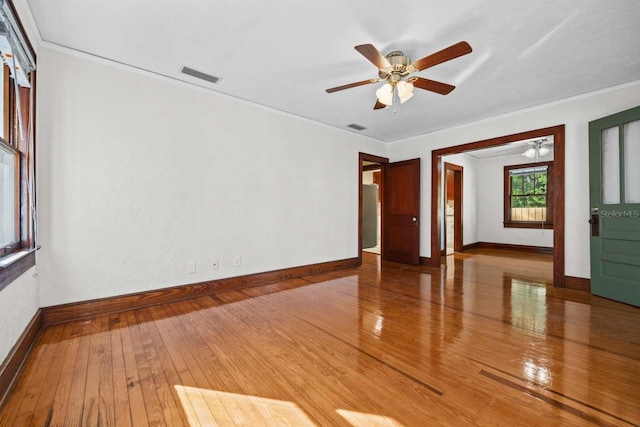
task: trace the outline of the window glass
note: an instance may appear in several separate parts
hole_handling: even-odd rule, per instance
[[[552,216],[549,210],[549,163],[543,164],[505,166],[505,179],[509,181],[505,182],[505,226],[509,227],[524,226],[528,224],[538,224],[542,223],[550,226]]]
[[[619,128],[616,126],[602,131],[602,200],[603,204],[620,204],[620,170],[619,135]]]
[[[16,217],[15,219],[17,197],[16,190],[16,153],[0,142],[0,217],[1,221],[0,230],[0,247],[5,247],[16,242],[17,238],[16,233]]]

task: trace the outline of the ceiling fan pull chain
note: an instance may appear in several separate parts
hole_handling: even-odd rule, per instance
[[[393,100],[392,104],[393,108],[393,112],[395,115],[396,111],[396,107],[399,103],[399,97],[397,89],[397,85],[394,85],[393,88],[393,95],[392,93]]]

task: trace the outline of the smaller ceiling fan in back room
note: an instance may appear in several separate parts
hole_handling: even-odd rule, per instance
[[[545,156],[551,152],[553,148],[553,143],[546,138],[536,140],[528,141],[528,146],[525,152],[521,155],[538,161],[540,156]]]
[[[399,102],[404,103],[413,96],[414,87],[444,95],[449,93],[456,87],[448,84],[416,76],[409,77],[408,75],[473,52],[471,47],[465,40],[413,62],[401,51],[394,51],[384,56],[371,44],[356,45],[355,49],[379,69],[378,78],[374,78],[327,89],[326,92],[331,93],[364,85],[373,84],[383,80],[387,82],[376,91],[377,100],[373,110],[381,109]]]

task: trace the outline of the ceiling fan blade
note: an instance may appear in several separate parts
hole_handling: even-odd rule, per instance
[[[380,80],[376,78],[377,79],[370,79],[344,85],[328,89],[326,89],[326,93],[331,93],[351,88],[369,84],[377,83]]]
[[[392,66],[389,62],[373,45],[369,44],[362,44],[354,47],[356,50],[371,62],[379,69],[389,68]]]
[[[382,103],[378,100],[376,100],[376,103],[373,108],[375,110],[382,109],[386,107],[386,105]]]
[[[473,51],[471,47],[465,40],[460,42],[418,60],[412,63],[413,67],[418,71],[422,70],[467,54]]]
[[[419,77],[416,77],[413,81],[413,85],[418,88],[430,91],[444,95],[449,93],[456,88],[454,86],[436,81]]]

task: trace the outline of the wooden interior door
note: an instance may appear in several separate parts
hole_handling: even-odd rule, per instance
[[[420,158],[385,165],[384,182],[384,191],[383,242],[383,259],[393,261],[415,265],[420,265],[419,242],[420,229],[419,225],[420,211]]]
[[[591,233],[590,245],[591,253],[591,293],[640,307],[640,166],[640,106],[626,111],[594,121],[589,123],[590,193],[591,209],[590,213]]]

